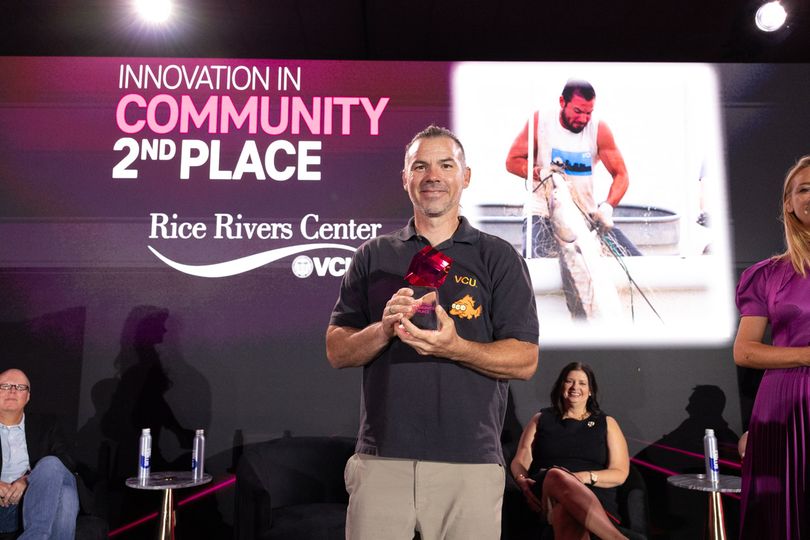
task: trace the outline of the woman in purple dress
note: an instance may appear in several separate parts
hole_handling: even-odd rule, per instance
[[[734,346],[734,358],[737,365],[765,370],[754,404],[743,462],[741,517],[741,539],[775,538],[790,540],[810,537],[810,498],[806,495],[810,485],[810,367],[810,243],[810,156],[804,156],[786,175],[783,194],[783,216],[787,249],[785,253],[755,264],[742,274],[737,291],[737,302],[741,318]],[[768,323],[772,332],[772,346],[762,342]]]

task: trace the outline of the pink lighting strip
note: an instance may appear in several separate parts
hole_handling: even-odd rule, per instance
[[[650,446],[690,456],[701,460],[705,457],[701,454],[669,446],[642,440],[631,437],[626,438],[649,446]],[[741,463],[723,459],[719,459],[719,463],[728,467],[736,469],[741,469]]]
[[[231,476],[222,482],[218,484],[212,486],[204,490],[198,492],[182,500],[177,503],[177,507],[179,507],[217,491],[233,484],[234,484],[236,479],[235,476]]]

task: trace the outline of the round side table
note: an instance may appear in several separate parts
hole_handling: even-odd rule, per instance
[[[721,497],[721,493],[739,493],[741,489],[741,477],[726,475],[719,475],[719,480],[716,484],[707,479],[705,474],[683,474],[667,477],[668,483],[679,488],[708,492],[709,496],[709,514],[708,518],[709,538],[713,540],[726,540],[726,534],[724,522],[724,515]]]
[[[191,471],[152,472],[147,478],[143,479],[133,477],[126,479],[126,486],[133,489],[150,490],[163,490],[163,502],[160,514],[160,523],[158,536],[159,540],[175,540],[174,530],[176,521],[173,498],[173,490],[198,486],[211,482],[212,476],[207,473],[203,473],[202,478],[195,480]]]

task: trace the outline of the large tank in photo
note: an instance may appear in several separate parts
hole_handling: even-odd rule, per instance
[[[680,238],[680,216],[669,210],[652,206],[620,205],[614,209],[614,223],[639,249],[645,255],[678,255]],[[518,251],[522,251],[523,239],[523,206],[516,204],[482,204],[478,206],[479,213],[476,220],[481,230],[500,237],[511,243]]]

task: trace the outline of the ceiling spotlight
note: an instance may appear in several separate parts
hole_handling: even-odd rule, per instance
[[[755,17],[756,26],[761,30],[767,32],[772,32],[777,30],[782,27],[787,17],[787,12],[778,0],[764,3],[757,11]]]
[[[143,19],[149,23],[158,24],[166,22],[170,18],[172,11],[172,0],[135,0],[134,4],[136,10]]]

